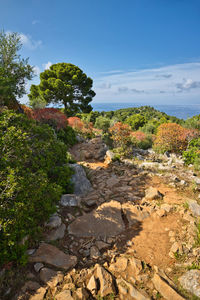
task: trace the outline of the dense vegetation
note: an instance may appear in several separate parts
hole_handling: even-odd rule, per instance
[[[22,242],[25,237],[30,236],[37,231],[44,221],[47,220],[51,213],[55,211],[55,205],[58,201],[62,193],[72,191],[70,183],[70,177],[72,172],[68,166],[67,146],[61,141],[57,137],[53,129],[47,125],[38,124],[33,120],[28,119],[25,115],[17,113],[4,109],[0,115],[0,150],[1,154],[0,161],[0,177],[1,175],[0,187],[0,264],[10,260],[24,261],[24,252],[27,245]]]

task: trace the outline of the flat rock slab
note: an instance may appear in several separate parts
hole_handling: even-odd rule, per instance
[[[188,291],[192,293],[198,297],[200,297],[200,270],[189,270],[191,271],[187,271],[184,275],[179,278],[179,280],[183,288],[184,288]]]
[[[67,255],[63,252],[54,246],[49,244],[43,243],[42,243],[33,255],[29,257],[29,262],[41,262],[45,264],[48,264],[59,269],[62,269],[67,270],[75,266],[77,262],[77,257],[75,256]]]
[[[121,213],[121,204],[118,202],[113,200],[111,201],[100,205],[97,209],[92,212],[77,218],[76,220],[69,225],[68,230],[69,233],[78,237],[100,237],[104,236],[109,237],[113,237],[121,233],[125,228],[122,218]]]

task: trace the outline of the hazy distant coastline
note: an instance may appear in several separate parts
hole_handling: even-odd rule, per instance
[[[108,111],[132,107],[138,107],[146,105],[154,107],[154,108],[171,116],[175,116],[182,119],[186,119],[192,117],[192,116],[200,114],[200,104],[184,105],[165,105],[137,103],[94,103],[96,102],[92,103],[93,110],[102,111]]]

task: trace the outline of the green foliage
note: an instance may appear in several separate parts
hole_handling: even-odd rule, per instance
[[[68,166],[67,149],[65,144],[58,140],[53,130],[47,125],[36,125],[35,121],[28,119],[24,114],[18,114],[5,110],[0,115],[0,179],[0,265],[9,261],[15,260],[23,263],[25,258],[24,254],[28,243],[21,243],[26,236],[32,236],[34,232],[37,232],[40,226],[55,210],[55,205],[58,201],[62,193],[71,191],[70,179],[72,172]]]
[[[47,104],[52,103],[62,105],[64,105],[65,109],[65,114],[69,116],[73,115],[79,112],[89,113],[92,109],[91,105],[89,105],[95,95],[95,93],[92,89],[93,82],[91,78],[87,77],[85,73],[81,69],[74,65],[69,63],[56,63],[58,64],[51,65],[50,69],[45,71],[40,74],[40,84],[31,86],[29,97],[31,105],[36,105],[37,99],[44,100]]]
[[[58,130],[57,135],[58,139],[59,139],[67,145],[70,145],[71,146],[77,143],[76,136],[75,132],[72,127],[68,126],[65,127],[65,128]]]
[[[139,114],[135,114],[129,117],[125,120],[125,123],[129,124],[131,126],[132,130],[137,130],[141,127],[143,127],[146,122],[146,120],[144,116]]]
[[[186,120],[185,123],[185,127],[192,129],[196,129],[200,130],[200,115],[196,115],[198,116],[195,116]]]
[[[110,119],[107,118],[102,116],[100,116],[96,118],[96,121],[94,127],[99,129],[103,130],[104,134],[109,129],[110,125],[111,124]]]
[[[192,164],[194,164],[195,168],[199,170],[200,162],[200,138],[195,139],[191,140],[186,151],[183,152],[183,157],[184,161],[187,165]]]
[[[151,135],[147,135],[145,139],[138,142],[137,143],[137,147],[141,149],[146,150],[152,147],[152,142],[153,144],[152,140],[152,136]]]
[[[20,36],[16,33],[10,33],[6,34],[3,30],[0,33],[0,105],[2,106],[4,105],[12,108],[17,97],[20,98],[25,94],[25,86],[26,80],[32,79],[33,75],[33,69],[28,63],[28,59],[22,59],[18,53],[22,46],[22,44],[20,40]]]

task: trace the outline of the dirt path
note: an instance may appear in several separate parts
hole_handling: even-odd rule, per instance
[[[78,164],[83,166],[87,176],[93,188],[85,195],[73,198],[73,201],[78,201],[79,205],[71,205],[59,208],[59,215],[62,225],[53,231],[63,236],[53,241],[48,240],[47,250],[50,244],[57,247],[49,249],[54,252],[53,259],[58,254],[57,264],[59,260],[59,248],[65,256],[69,266],[61,281],[54,272],[63,269],[48,263],[50,258],[46,259],[46,253],[39,253],[36,258],[32,257],[32,262],[45,264],[36,272],[36,267],[32,265],[30,270],[37,282],[49,285],[51,287],[45,289],[44,295],[39,298],[31,298],[30,287],[24,289],[28,297],[23,296],[15,299],[27,299],[36,300],[45,299],[49,300],[54,299],[58,300],[67,299],[97,299],[98,295],[105,298],[98,298],[111,300],[115,293],[115,299],[158,299],[163,299],[152,283],[153,270],[158,268],[165,272],[172,280],[177,262],[174,253],[183,254],[183,241],[190,236],[191,232],[186,235],[185,226],[192,220],[188,217],[183,218],[184,209],[183,206],[187,198],[182,194],[178,193],[176,189],[167,185],[161,177],[150,174],[134,163],[130,164],[100,160],[87,153],[87,144],[77,144],[70,151]],[[67,290],[69,298],[56,297]],[[149,187],[153,188],[154,195],[147,197]],[[56,278],[51,286],[47,283],[52,276]],[[52,234],[52,230],[47,230],[45,238]],[[45,270],[44,265],[52,271]],[[178,297],[165,299],[182,299]],[[54,274],[49,277],[48,272]],[[43,252],[40,248],[36,251]],[[107,278],[105,283],[102,278]],[[174,246],[175,252],[171,251]],[[105,290],[101,289],[105,285]],[[44,255],[46,260],[44,263]]]

